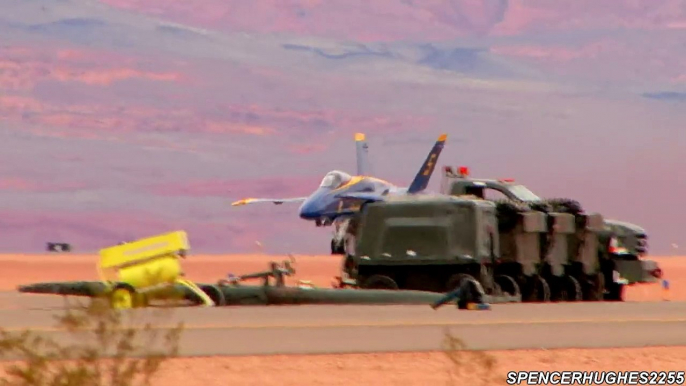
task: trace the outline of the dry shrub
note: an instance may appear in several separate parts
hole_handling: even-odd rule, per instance
[[[496,375],[496,359],[491,355],[483,351],[469,350],[463,340],[453,335],[450,331],[446,329],[442,345],[442,350],[450,362],[449,375],[451,384],[461,384],[460,380],[468,379],[470,385],[479,384],[487,385],[490,384],[501,384],[505,381],[505,377]]]
[[[151,315],[168,324],[172,310],[168,308],[158,309],[116,310],[111,307],[106,299],[95,299],[85,304],[69,302],[63,314],[55,317],[57,330],[10,332],[0,329],[0,354],[3,358],[19,362],[7,364],[4,369],[4,377],[0,381],[1,386],[122,386],[149,385],[164,361],[178,355],[180,338],[184,324],[156,327],[146,315]]]

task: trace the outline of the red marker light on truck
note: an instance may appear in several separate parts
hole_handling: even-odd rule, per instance
[[[463,176],[468,176],[469,174],[469,170],[468,168],[464,166],[460,166],[459,169],[459,174]]]
[[[512,178],[504,178],[506,179],[501,179],[498,181],[503,182],[511,183],[516,181]]]

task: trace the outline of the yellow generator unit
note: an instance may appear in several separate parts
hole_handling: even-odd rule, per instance
[[[110,299],[113,306],[117,308],[129,308],[146,306],[150,298],[162,294],[162,290],[171,288],[178,284],[185,286],[201,298],[205,306],[214,306],[214,302],[199,288],[192,282],[183,278],[183,272],[181,268],[180,259],[185,257],[190,248],[186,231],[176,231],[101,249],[98,267],[100,278],[111,286]]]

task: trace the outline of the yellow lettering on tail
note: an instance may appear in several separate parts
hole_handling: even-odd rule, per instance
[[[436,154],[432,154],[428,162],[427,161],[427,166],[424,172],[423,173],[424,176],[428,176],[430,173],[435,163]]]

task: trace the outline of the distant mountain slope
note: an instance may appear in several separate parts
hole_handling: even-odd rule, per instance
[[[199,252],[238,252],[254,248],[255,239],[264,240],[274,254],[286,249],[326,254],[329,229],[316,229],[295,216],[296,206],[229,207],[231,200],[247,196],[302,195],[310,192],[329,169],[354,170],[353,132],[366,132],[376,172],[400,185],[408,183],[437,134],[450,133],[441,164],[470,164],[475,175],[515,177],[545,195],[576,197],[591,209],[644,225],[651,233],[651,249],[668,253],[671,243],[683,244],[684,217],[664,203],[679,202],[686,190],[678,176],[683,164],[686,79],[686,12],[682,1],[446,1],[374,0],[280,1],[73,0],[0,1],[0,204],[0,239],[5,250],[32,252],[42,248],[45,241],[67,241],[89,251],[118,241],[172,228],[187,228]],[[432,190],[438,185],[438,174],[432,180]]]
[[[123,9],[135,11],[184,23],[228,31],[247,31],[261,33],[291,33],[360,41],[385,41],[408,40],[419,41],[452,39],[465,36],[534,34],[564,31],[595,31],[599,30],[684,28],[686,24],[686,6],[679,0],[624,1],[600,0],[559,1],[537,0],[452,0],[446,1],[424,0],[378,0],[374,1],[354,0],[262,0],[257,3],[238,0],[206,0],[199,2],[172,0],[102,0],[107,4]]]

